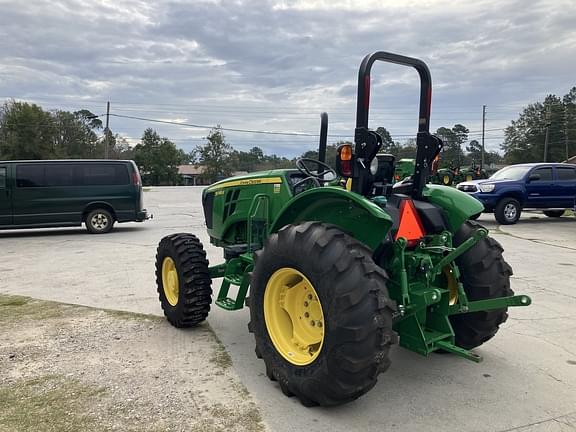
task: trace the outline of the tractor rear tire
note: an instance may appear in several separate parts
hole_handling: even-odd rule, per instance
[[[510,277],[512,273],[512,269],[502,256],[503,249],[497,241],[489,237],[485,237],[465,253],[455,260],[459,268],[464,289],[469,301],[474,301],[515,295],[510,287]],[[465,349],[472,349],[484,343],[493,337],[508,317],[507,308],[495,310],[469,313],[449,316],[454,331],[456,345]],[[467,221],[456,233],[454,237],[454,245],[458,246],[473,235],[480,226],[477,222]]]
[[[192,234],[180,233],[167,236],[161,240],[157,249],[156,262],[156,275],[157,289],[161,306],[167,319],[174,327],[181,328],[193,327],[204,321],[207,317],[210,310],[212,292],[207,259],[203,246],[197,237]]]
[[[300,224],[286,226],[277,233],[270,235],[262,249],[256,253],[251,285],[249,330],[254,333],[257,351],[265,362],[267,376],[278,383],[283,393],[288,396],[296,396],[304,406],[333,406],[352,401],[366,393],[376,384],[378,374],[388,369],[390,362],[388,356],[391,345],[398,340],[392,329],[392,319],[397,305],[389,298],[386,286],[387,273],[373,262],[371,250],[336,227],[318,222],[305,222]],[[309,331],[318,336],[312,343],[302,344],[302,337]],[[295,296],[305,288],[303,297]],[[278,281],[277,276],[288,275]]]
[[[565,211],[566,210],[546,210],[548,211],[543,211],[544,215],[545,215],[548,217],[554,218],[558,218],[564,215]]]

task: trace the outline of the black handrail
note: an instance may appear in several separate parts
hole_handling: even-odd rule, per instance
[[[321,115],[321,126],[320,131],[319,148],[319,152],[318,150],[319,155],[318,159],[322,162],[326,162],[326,152],[327,142],[328,120],[328,114],[324,111]]]
[[[430,71],[425,63],[418,59],[391,53],[380,51],[368,55],[364,58],[359,69],[358,80],[357,114],[356,119],[356,128],[368,128],[368,120],[370,96],[370,74],[372,66],[375,61],[380,61],[414,67],[417,71],[420,77],[421,86],[420,93],[418,132],[429,132],[431,103],[431,91],[432,87]]]

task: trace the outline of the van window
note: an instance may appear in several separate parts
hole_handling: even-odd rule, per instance
[[[88,185],[124,185],[129,184],[129,176],[125,165],[113,164],[107,165],[86,165],[82,166],[81,174],[82,178],[79,184]]]
[[[44,179],[43,186],[51,187],[56,186],[74,186],[76,182],[74,176],[74,166],[65,164],[59,164],[57,165],[44,165],[45,170],[44,175]]]
[[[21,165],[17,166],[16,173],[17,187],[21,188],[32,187],[59,187],[109,185],[125,185],[131,183],[126,165],[116,164],[67,164],[59,163],[57,164],[35,164]]]
[[[570,180],[575,181],[576,179],[576,168],[564,167],[556,167],[558,176],[559,181],[560,180]]]
[[[17,187],[21,188],[30,187],[40,187],[44,186],[44,166],[36,164],[31,164],[29,165],[18,165],[16,169],[16,179]]]
[[[6,188],[6,177],[7,169],[4,167],[0,167],[0,189],[2,189]]]

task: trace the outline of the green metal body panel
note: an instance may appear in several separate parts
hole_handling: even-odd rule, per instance
[[[272,170],[232,178],[216,183],[205,190],[203,194],[205,201],[208,194],[213,194],[212,213],[212,223],[208,230],[212,243],[221,246],[243,243],[248,243],[249,232],[248,227],[248,215],[255,196],[262,195],[269,197],[267,213],[258,218],[267,225],[267,234],[277,231],[285,225],[310,220],[321,221],[339,226],[343,230],[373,249],[380,243],[392,225],[391,217],[379,206],[362,196],[339,187],[331,186],[311,189],[294,196],[290,188],[289,175],[294,174],[296,170]]]
[[[205,212],[211,212],[212,225],[207,227],[212,243],[221,246],[248,242],[247,223],[249,210],[255,196],[261,194],[270,196],[268,220],[273,220],[293,195],[289,185],[288,176],[298,171],[292,170],[271,170],[234,177],[216,183],[204,190],[203,195],[204,203],[209,194],[213,194],[213,202],[210,210],[205,208]]]
[[[411,176],[414,172],[415,168],[415,159],[401,159],[396,162],[395,166],[394,177],[394,181],[400,181],[407,177]]]
[[[382,208],[362,196],[339,187],[330,186],[321,188],[315,188],[299,194],[285,205],[278,216],[271,225],[270,232],[276,232],[285,225],[305,221],[320,221],[339,226],[342,230],[368,246],[373,250],[379,245],[392,225],[392,219]]]
[[[427,184],[422,194],[428,201],[441,207],[446,211],[451,232],[455,233],[468,218],[481,212],[485,209],[482,203],[464,192],[448,186]]]

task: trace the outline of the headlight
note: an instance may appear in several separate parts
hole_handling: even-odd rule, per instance
[[[376,174],[378,170],[378,159],[376,156],[371,163],[370,166],[370,171],[372,175],[376,175]]]
[[[478,185],[478,187],[481,192],[487,193],[492,192],[495,188],[495,184],[482,184]]]

